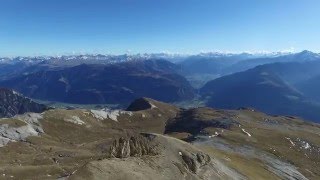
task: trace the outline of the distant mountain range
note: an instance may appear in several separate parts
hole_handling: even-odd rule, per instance
[[[145,96],[164,101],[169,102],[192,99],[194,96],[194,90],[190,85],[186,79],[175,72],[177,68],[175,64],[161,60],[147,60],[145,61],[132,61],[114,64],[104,65],[98,64],[84,64],[72,67],[68,67],[58,70],[41,70],[31,73],[19,75],[7,80],[0,82],[1,86],[12,88],[30,97],[43,100],[55,101],[71,103],[86,104],[125,104],[139,97]]]
[[[266,52],[250,53],[246,52],[242,53],[236,53],[214,52],[208,52],[204,53],[200,53],[195,55],[191,54],[167,53],[149,53],[127,54],[118,55],[104,54],[88,54],[68,55],[46,56],[28,56],[6,57],[0,57],[0,63],[30,62],[44,62],[42,61],[51,62],[58,62],[56,61],[64,62],[62,61],[77,62],[75,61],[90,63],[88,62],[98,63],[96,62],[105,63],[115,63],[133,60],[140,60],[161,59],[165,59],[172,62],[176,62],[183,61],[188,59],[197,58],[213,58],[211,59],[218,58],[224,58],[241,57],[244,59],[248,59],[270,57],[270,58],[293,54],[288,52]]]
[[[11,63],[22,62],[37,63],[41,62],[54,63],[60,63],[64,62],[75,63],[101,63],[103,64],[116,63],[134,60],[141,60],[160,59],[164,59],[171,60],[174,62],[189,56],[189,55],[180,54],[162,53],[154,53],[150,54],[130,54],[114,55],[92,54],[72,55],[50,56],[22,56],[7,58],[9,57],[0,57],[0,63]]]
[[[13,89],[29,97],[46,101],[62,102],[76,104],[117,104],[125,106],[134,99],[141,97],[147,97],[166,102],[192,104],[194,100],[211,107],[233,109],[248,106],[273,114],[295,115],[318,122],[320,118],[319,110],[320,98],[318,94],[320,77],[320,55],[309,51],[304,51],[297,53],[266,53],[258,54],[242,53],[238,54],[226,53],[203,53],[196,55],[185,55],[161,53],[157,54],[117,55],[79,55],[48,57],[30,57],[0,58],[0,86]]]
[[[194,87],[199,88],[209,81],[220,77],[238,72],[244,71],[255,67],[261,65],[279,62],[300,62],[313,61],[320,60],[320,55],[309,51],[304,51],[299,53],[282,53],[260,54],[250,54],[246,53],[238,54],[202,54],[188,57],[183,61],[178,63],[181,67],[181,73],[191,82]]]
[[[268,64],[278,62],[302,62],[309,61],[320,60],[320,54],[315,53],[308,51],[303,51],[299,53],[279,54],[274,53],[270,54],[257,55],[244,53],[240,54],[222,54],[218,55],[206,54],[202,54],[194,56],[191,56],[187,58],[181,63],[184,74],[188,75],[189,74],[215,74],[224,75],[231,74],[237,72],[244,71],[259,65]]]
[[[142,54],[105,55],[99,54],[72,55],[56,56],[46,56],[24,57],[11,57],[13,58],[0,57],[0,68],[2,75],[13,70],[16,71],[23,68],[35,65],[53,68],[70,67],[85,64],[112,64],[130,61],[159,60],[166,60],[178,64],[182,73],[185,75],[200,74],[213,74],[224,75],[249,69],[255,67],[255,66],[269,63],[280,62],[311,61],[320,59],[320,54],[315,53],[308,51],[303,51],[299,53],[276,52],[274,53],[227,53],[216,52],[202,53],[196,55],[164,53]]]

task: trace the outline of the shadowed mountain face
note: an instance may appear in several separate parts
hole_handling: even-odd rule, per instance
[[[279,77],[284,81],[296,89],[307,98],[312,101],[319,103],[320,99],[319,94],[320,88],[319,83],[320,85],[320,61],[309,61],[305,62],[301,62],[283,63],[277,63],[264,65],[256,67],[256,69],[260,69],[260,71],[271,72]]]
[[[311,78],[305,81],[301,82],[296,85],[299,90],[306,96],[311,99],[316,100],[318,102],[320,102],[320,75]]]
[[[22,75],[2,82],[0,84],[6,87],[12,88],[30,97],[44,100],[65,102],[69,103],[90,104],[108,103],[125,104],[139,97],[150,97],[162,101],[169,102],[189,99],[194,97],[194,91],[186,79],[176,73],[176,66],[168,61],[158,60],[148,60],[146,61],[135,61],[106,65],[82,65],[58,70],[40,71],[26,75]]]
[[[223,74],[224,69],[227,67],[240,61],[253,58],[252,55],[247,54],[243,53],[244,54],[230,55],[207,55],[209,54],[191,56],[187,58],[183,61],[179,63],[184,74]]]
[[[320,66],[320,61],[308,61],[304,62],[294,62],[276,63],[261,65],[255,68],[265,72],[270,72],[276,75],[282,79],[282,80],[295,87],[298,84],[308,80],[319,75],[320,75],[320,70],[319,72]]]
[[[319,121],[320,113],[320,107],[310,102],[298,91],[283,81],[278,75],[271,71],[267,71],[264,68],[258,67],[247,71],[230,75],[208,82],[201,90],[201,94],[208,101],[207,105],[213,107],[231,109],[235,109],[241,107],[252,107],[268,113],[300,116],[313,121]]]
[[[29,99],[13,91],[8,89],[0,88],[0,118],[7,117],[12,117],[17,114],[22,114],[28,112],[34,112],[38,113],[47,110],[47,106],[36,103]]]

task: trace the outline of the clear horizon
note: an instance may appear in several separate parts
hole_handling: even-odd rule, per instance
[[[320,25],[318,18],[320,14],[320,1],[314,0],[301,1],[297,0],[272,0],[260,2],[249,0],[230,0],[220,1],[204,0],[200,2],[193,0],[165,0],[157,2],[145,0],[112,0],[108,1],[94,0],[70,0],[66,1],[60,0],[12,0],[1,2],[0,11],[0,57],[31,56],[38,56],[45,55],[50,56],[70,54],[126,54],[167,52],[185,54],[195,54],[203,52],[213,52],[217,51],[232,52],[299,52],[305,50],[320,52],[319,41],[320,43]]]

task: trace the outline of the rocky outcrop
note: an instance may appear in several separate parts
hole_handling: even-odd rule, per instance
[[[30,99],[25,97],[18,93],[12,90],[1,88],[0,89],[0,118],[3,117],[12,117],[17,114],[22,114],[28,112],[32,112],[39,113],[44,111],[48,108],[45,105],[39,104],[35,102]]]
[[[110,157],[115,158],[121,158],[136,157],[140,157],[146,155],[155,155],[157,154],[155,146],[155,144],[145,137],[141,135],[136,135],[138,136],[134,136],[127,138],[122,137],[117,140],[116,139],[110,147]]]
[[[204,166],[209,164],[211,160],[210,156],[206,154],[200,152],[195,154],[187,153],[189,152],[183,152],[185,153],[181,153],[182,158],[184,162],[185,167],[189,170],[194,173],[197,173],[200,168]]]
[[[201,150],[189,143],[184,142],[175,138],[158,134],[143,134],[142,142],[139,135],[137,139],[141,143],[146,142],[149,144],[140,145],[136,146],[138,151],[139,156],[142,154],[140,150],[151,144],[152,152],[147,155],[140,157],[131,157],[122,159],[118,158],[109,158],[90,162],[77,171],[77,172],[69,178],[74,179],[103,179],[126,180],[161,180],[165,179],[194,180],[230,179],[246,179],[246,178],[234,170],[230,168],[213,156],[210,158],[206,151]],[[116,141],[116,151],[128,157],[132,152],[131,144],[135,144],[131,142],[132,136],[129,138],[122,138]],[[155,146],[157,155],[152,156],[155,150]]]

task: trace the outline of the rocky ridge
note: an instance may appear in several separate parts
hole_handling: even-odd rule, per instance
[[[139,101],[150,105],[141,107],[136,103],[131,106],[137,111],[127,111],[117,114],[117,122],[110,116],[106,116],[102,119],[97,118],[91,109],[75,109],[71,110],[59,109],[51,109],[40,114],[30,113],[0,120],[0,134],[2,146],[0,150],[0,174],[19,179],[51,179],[56,178],[85,179],[204,179],[319,179],[319,144],[320,125],[303,121],[299,118],[280,116],[271,116],[255,110],[245,108],[232,111],[211,109],[211,108],[180,109],[171,105],[143,97]],[[196,131],[192,131],[188,124],[194,124]],[[10,141],[5,142],[9,137]]]
[[[6,89],[4,88],[0,88],[0,117],[12,117],[17,114],[22,114],[28,112],[33,112],[37,113],[42,112],[48,109],[45,105],[39,104],[31,100],[32,99],[27,98],[20,94],[12,90]]]

